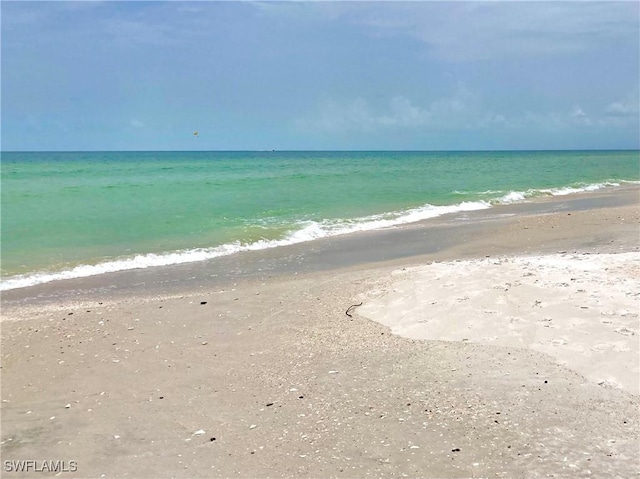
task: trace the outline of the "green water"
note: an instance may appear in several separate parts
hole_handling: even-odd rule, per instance
[[[581,151],[577,152],[91,152],[2,153],[1,179],[2,221],[2,277],[67,270],[76,266],[125,259],[150,253],[161,254],[201,248],[210,251],[223,245],[246,245],[261,241],[285,240],[297,232],[305,239],[356,229],[375,227],[373,215],[403,223],[408,210],[429,204],[439,206],[481,201],[500,202],[511,192],[526,192],[529,196],[569,187],[584,189],[622,181],[640,181],[639,151]]]

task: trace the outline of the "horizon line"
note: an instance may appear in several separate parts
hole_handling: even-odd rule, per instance
[[[174,152],[191,153],[236,153],[240,152],[263,153],[285,153],[308,152],[420,152],[427,153],[436,152],[440,153],[451,152],[542,152],[565,151],[640,151],[640,147],[634,148],[554,148],[546,149],[542,148],[538,149],[521,148],[499,149],[232,149],[210,150],[169,149],[169,150],[124,149],[102,150],[104,149],[88,150],[69,150],[65,149],[59,150],[0,150],[0,154],[7,153],[114,153],[118,152],[123,153],[137,152],[144,153],[151,153],[155,152],[162,153]]]

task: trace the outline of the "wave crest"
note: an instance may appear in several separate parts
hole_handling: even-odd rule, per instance
[[[91,265],[81,265],[65,271],[55,272],[42,272],[11,277],[0,282],[0,291],[26,287],[58,280],[80,278],[114,272],[203,261],[244,251],[252,251],[272,248],[311,241],[322,238],[363,231],[377,230],[415,222],[452,213],[485,209],[497,204],[508,204],[525,200],[532,197],[545,195],[560,196],[582,192],[593,191],[610,186],[620,186],[619,182],[604,182],[594,184],[574,185],[560,188],[544,189],[531,189],[524,191],[511,191],[492,200],[466,201],[452,205],[437,206],[429,204],[406,210],[350,219],[299,222],[288,235],[280,239],[269,240],[263,239],[249,243],[234,242],[210,248],[191,249],[158,254],[153,253],[137,255]],[[500,194],[505,192],[491,190],[477,194],[482,195],[489,193]],[[634,181],[625,183],[640,183]]]

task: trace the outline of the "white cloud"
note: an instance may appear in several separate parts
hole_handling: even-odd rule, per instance
[[[461,129],[481,129],[492,125],[503,124],[507,122],[504,115],[483,108],[480,96],[463,85],[458,85],[452,95],[438,99],[425,106],[420,105],[403,95],[394,96],[388,101],[387,105],[377,109],[361,97],[348,101],[339,102],[332,100],[322,105],[318,118],[314,120],[300,120],[297,125],[306,128],[315,128],[328,131],[358,131],[369,132],[393,128],[442,130]]]
[[[390,111],[385,121],[388,124],[407,126],[418,126],[425,125],[432,121],[432,114],[427,110],[416,106],[408,99],[402,96],[396,96],[390,102]]]
[[[619,102],[612,102],[605,110],[606,114],[610,116],[623,117],[634,115],[638,113],[637,105],[626,104]]]
[[[421,105],[402,95],[391,98],[386,105],[376,108],[363,98],[359,97],[350,101],[339,102],[334,100],[327,102],[321,107],[317,118],[297,121],[298,126],[304,129],[318,130],[332,132],[377,132],[399,130],[412,131],[478,131],[488,129],[499,129],[508,130],[532,128],[539,131],[565,131],[579,129],[593,129],[627,126],[639,121],[638,104],[631,99],[612,102],[600,111],[605,112],[600,116],[578,105],[563,111],[537,111],[525,110],[508,115],[504,113],[495,111],[484,105],[480,94],[463,86],[459,85],[452,95],[438,99],[427,105]]]
[[[605,109],[605,115],[611,117],[616,117],[638,118],[640,115],[640,93],[637,88],[624,98],[611,102]]]
[[[591,125],[591,121],[587,115],[580,106],[576,106],[571,113],[570,117],[573,123],[579,125]]]
[[[640,122],[640,97],[638,88],[631,92],[624,98],[613,101],[603,108],[603,114],[598,123],[604,126],[622,127],[636,125],[636,128]]]
[[[457,61],[511,58],[525,56],[543,56],[574,53],[600,47],[611,42],[624,41],[637,43],[640,9],[637,2],[625,1],[555,1],[447,1],[412,1],[390,2],[344,1],[333,2],[321,1],[248,2],[266,16],[309,25],[340,21],[345,21],[359,27],[365,27],[369,35],[412,37],[426,46],[429,53],[446,60]]]
[[[453,61],[526,56],[543,56],[578,52],[598,47],[608,42],[622,40],[638,42],[638,7],[637,2],[436,2],[389,4],[384,7],[368,10],[360,16],[359,21],[368,26],[377,34],[408,35],[426,44],[431,52],[441,58]]]

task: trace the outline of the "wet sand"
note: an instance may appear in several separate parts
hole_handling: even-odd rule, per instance
[[[59,477],[583,477],[630,477],[640,474],[638,397],[636,386],[619,374],[611,377],[575,366],[594,345],[575,351],[568,347],[608,328],[621,339],[618,355],[603,354],[610,370],[632,372],[638,367],[637,270],[633,268],[640,250],[639,188],[630,188],[551,199],[444,217],[401,228],[222,258],[211,262],[110,275],[4,292],[2,298],[2,441],[3,477],[46,477],[54,474],[34,471],[45,460],[74,461],[75,471],[61,472]],[[545,317],[561,324],[561,335],[563,356],[502,340],[505,324],[484,322],[477,306],[493,321],[519,319],[511,337],[527,346],[546,339]],[[426,324],[421,302],[440,301],[435,335],[408,337],[392,334],[399,324]],[[573,267],[568,281],[554,268],[561,257]],[[35,460],[30,472],[8,472],[20,460]],[[470,322],[462,338],[448,320]],[[575,269],[575,262],[596,259],[599,267]],[[529,288],[524,308],[519,306],[518,288]],[[443,276],[454,285],[450,292],[435,285]],[[570,295],[591,297],[591,303],[571,303]],[[614,337],[600,337],[597,341],[610,347]],[[619,325],[601,320],[628,321]]]

